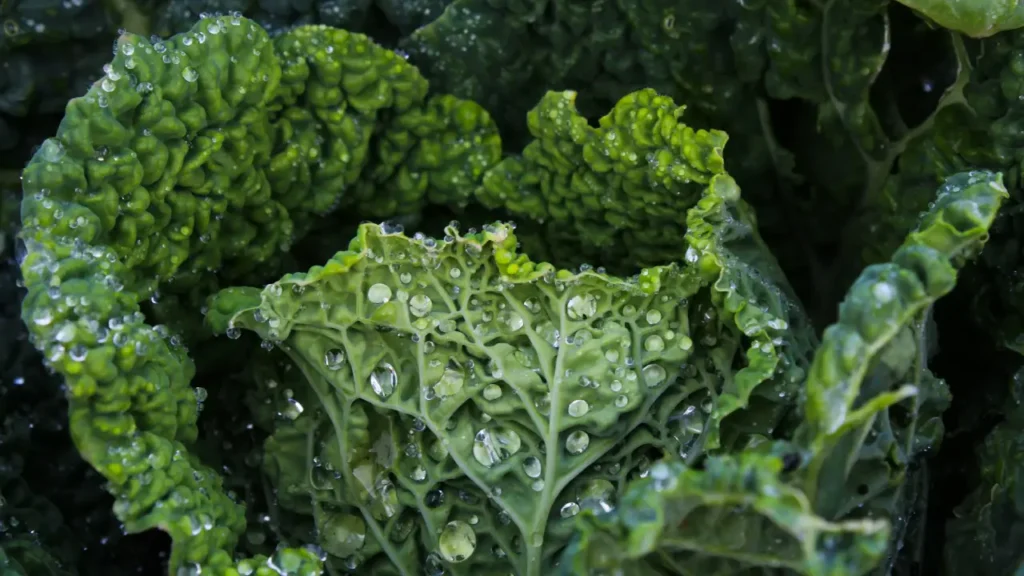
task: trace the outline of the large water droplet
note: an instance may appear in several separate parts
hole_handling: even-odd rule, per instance
[[[383,304],[388,302],[392,296],[392,291],[390,287],[385,284],[379,283],[375,283],[367,290],[367,297],[370,302],[374,304]]]
[[[871,290],[874,297],[881,303],[889,303],[895,296],[895,290],[893,286],[887,282],[882,281],[873,285]]]
[[[366,535],[366,526],[363,518],[352,514],[328,513],[321,522],[319,543],[326,551],[335,556],[346,557],[358,552],[364,546]]]
[[[646,338],[644,343],[644,347],[646,351],[651,352],[659,352],[663,351],[665,346],[664,341],[662,337],[658,335],[651,335]]]
[[[198,78],[199,74],[196,70],[190,67],[186,66],[182,71],[182,77],[188,82],[195,82]]]
[[[389,397],[394,391],[396,387],[398,376],[394,367],[390,364],[386,362],[381,362],[371,373],[369,379],[370,386],[373,390],[380,398],[385,399]]]
[[[577,499],[582,509],[588,509],[598,513],[606,513],[612,511],[614,508],[613,500],[615,495],[615,489],[613,484],[609,480],[601,478],[587,481],[579,490],[577,494]]]
[[[445,560],[454,563],[463,562],[472,555],[476,547],[476,535],[472,528],[465,522],[457,520],[448,523],[442,531],[439,537],[439,552]]]
[[[570,433],[567,438],[565,444],[566,449],[570,454],[577,455],[583,453],[588,448],[590,440],[589,436],[585,431],[577,430]]]
[[[673,418],[677,420],[678,424],[684,433],[689,434],[699,434],[703,432],[704,426],[704,421],[703,417],[696,407],[691,405],[686,407],[681,414]]]
[[[646,321],[651,325],[655,325],[659,323],[662,319],[662,315],[660,311],[655,309],[652,309],[647,312],[645,316]]]
[[[335,348],[325,352],[324,359],[325,365],[328,370],[335,371],[340,369],[345,362],[345,354],[343,350]]]
[[[462,366],[452,359],[448,364],[437,383],[433,386],[433,390],[438,398],[443,399],[455,395],[461,391],[466,379]]]
[[[523,463],[524,473],[531,478],[538,478],[542,472],[542,466],[540,460],[534,456],[530,456],[524,459]]]
[[[520,329],[524,326],[525,322],[523,317],[519,313],[511,312],[506,319],[505,323],[511,331],[516,331]]]
[[[575,417],[581,417],[587,414],[589,410],[589,405],[586,400],[576,399],[569,403],[567,411],[569,415]]]
[[[655,387],[663,383],[667,376],[666,370],[661,366],[657,364],[649,364],[643,368],[642,373],[644,381],[649,387]]]
[[[59,162],[65,155],[65,150],[62,144],[58,140],[51,138],[44,141],[40,148],[38,153],[42,159],[48,162]]]
[[[293,398],[288,398],[285,406],[281,412],[282,416],[290,420],[296,420],[301,415],[304,410],[302,404]]]
[[[494,401],[500,398],[503,394],[502,390],[500,385],[496,384],[490,384],[483,389],[482,394],[484,398],[489,401]]]
[[[428,296],[421,294],[416,294],[409,299],[409,309],[412,315],[419,318],[425,316],[430,313],[433,304],[431,300]]]
[[[477,432],[474,440],[473,453],[476,460],[481,464],[487,467],[491,467],[500,462],[507,459],[518,452],[522,445],[520,436],[513,430],[500,427],[489,429],[482,429]]]
[[[563,505],[560,510],[560,516],[563,518],[569,518],[579,514],[580,508],[578,504],[574,502],[570,502]]]
[[[573,320],[584,320],[593,316],[597,311],[597,298],[591,294],[578,294],[569,299],[566,308],[566,312],[569,318]]]

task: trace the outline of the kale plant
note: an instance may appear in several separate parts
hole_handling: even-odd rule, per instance
[[[74,67],[76,80],[19,92],[22,106],[0,108],[5,143],[30,158],[20,175],[1,173],[0,252],[12,264],[0,279],[5,310],[21,308],[21,324],[0,337],[0,574],[168,573],[173,576],[495,574],[908,576],[914,574],[1012,576],[1024,569],[1024,311],[1020,244],[1024,7],[1001,1],[755,0],[313,2],[123,1],[62,8],[96,18],[77,22],[26,3],[0,52],[31,78],[47,69],[67,81],[70,69],[23,51],[38,42],[56,50],[89,45],[119,26],[111,60],[97,69]],[[42,120],[67,96],[54,136]]]

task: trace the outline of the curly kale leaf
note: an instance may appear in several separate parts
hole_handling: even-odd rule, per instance
[[[161,42],[126,34],[119,39],[114,60],[84,97],[71,100],[56,137],[45,141],[23,173],[22,236],[27,250],[21,266],[28,292],[22,315],[47,363],[66,380],[72,438],[85,459],[109,480],[117,515],[131,532],[160,527],[174,539],[171,570],[197,566],[215,573],[263,565],[302,575],[315,572],[318,558],[309,551],[280,550],[271,557],[234,563],[231,554],[244,525],[242,509],[222,487],[221,478],[189,451],[196,438],[197,398],[189,383],[195,369],[179,337],[163,326],[148,326],[140,304],[151,300],[150,315],[188,328],[206,295],[223,281],[264,273],[280,250],[293,242],[315,216],[344,205],[414,212],[430,199],[457,205],[473,190],[458,184],[478,177],[499,155],[497,137],[482,109],[450,97],[426,97],[426,82],[402,58],[359,35],[323,27],[300,27],[271,41],[262,28],[238,16],[203,19],[189,32]]]
[[[671,99],[648,89],[624,96],[609,114],[601,118],[595,129],[575,110],[575,92],[549,92],[529,114],[527,123],[535,139],[518,156],[508,156],[487,173],[476,197],[488,207],[505,209],[515,217],[536,221],[559,232],[559,238],[575,240],[562,247],[566,252],[613,262],[626,269],[680,260],[686,248],[680,239],[685,233],[686,210],[695,204],[702,190],[715,174],[724,174],[723,149],[728,137],[721,131],[694,130],[679,120],[685,108],[676,106]]]
[[[455,573],[502,570],[534,575],[550,571],[574,531],[573,517],[582,509],[612,507],[630,479],[649,474],[651,463],[668,455],[695,461],[707,450],[761,442],[783,417],[785,398],[793,399],[806,361],[797,335],[803,324],[781,290],[771,288],[770,272],[756,285],[754,268],[730,269],[752,228],[723,224],[738,198],[731,178],[720,176],[710,184],[696,221],[708,220],[695,234],[692,263],[647,269],[629,281],[591,270],[575,273],[536,263],[515,252],[517,240],[508,224],[463,236],[450,227],[444,240],[410,238],[386,226],[364,224],[348,250],[306,273],[289,275],[263,289],[233,288],[220,292],[210,305],[209,322],[234,337],[244,327],[281,348],[295,363],[272,377],[277,396],[259,420],[273,425],[265,450],[265,469],[276,481],[281,505],[311,516],[319,531],[316,541],[338,565],[391,574],[443,569]]]
[[[1024,27],[1024,4],[1018,0],[897,0],[909,7],[920,12],[941,26],[975,37],[988,37],[1003,31]]]
[[[818,517],[803,491],[787,482],[784,462],[794,456],[777,453],[782,445],[769,450],[709,458],[698,471],[679,462],[659,462],[652,467],[648,476],[631,484],[614,514],[588,515],[581,520],[578,540],[565,552],[562,574],[670,573],[690,576],[740,574],[755,566],[809,575],[860,575],[869,572],[886,552],[890,527],[882,520],[853,520],[834,523]]]
[[[804,422],[794,435],[806,449],[803,488],[817,511],[829,517],[889,517],[894,523],[894,546],[900,544],[921,498],[922,467],[928,454],[938,449],[944,430],[942,415],[952,400],[945,382],[931,374],[928,365],[933,353],[927,331],[934,302],[954,289],[959,270],[983,249],[1000,205],[1008,195],[999,175],[988,173],[966,173],[950,177],[939,191],[935,201],[889,262],[868,266],[854,283],[840,307],[838,322],[826,329],[805,383]]]
[[[864,574],[877,569],[886,574],[909,523],[907,515],[919,506],[918,480],[910,465],[919,463],[942,436],[941,414],[950,401],[944,383],[928,374],[922,312],[953,286],[957,269],[980,250],[1005,191],[996,175],[976,179],[965,175],[951,180],[891,263],[869,267],[851,288],[841,308],[839,322],[826,330],[803,386],[805,421],[793,430],[784,425],[778,430],[795,441],[755,444],[724,455],[713,454],[700,464],[670,459],[651,468],[646,478],[631,483],[616,510],[597,510],[581,518],[581,534],[564,553],[564,573],[626,573],[735,574],[752,567],[786,568],[802,574]]]
[[[287,277],[263,290],[228,289],[211,306],[210,320],[222,330],[253,329],[288,352],[306,385],[294,388],[291,401],[305,407],[293,421],[280,423],[267,447],[267,456],[295,462],[277,467],[279,489],[289,486],[305,491],[318,525],[336,526],[321,532],[320,544],[330,553],[357,561],[362,569],[409,574],[431,565],[444,565],[457,572],[507,565],[522,573],[541,574],[562,542],[575,509],[570,483],[638,427],[657,399],[680,377],[679,365],[695,351],[684,309],[676,306],[700,288],[699,278],[676,267],[649,270],[632,283],[592,272],[571,274],[514,254],[515,238],[504,224],[464,238],[451,229],[449,241],[416,240],[365,224],[353,244],[323,267]],[[333,532],[348,529],[346,540],[331,542]]]

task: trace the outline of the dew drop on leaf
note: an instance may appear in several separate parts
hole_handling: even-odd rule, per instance
[[[383,304],[389,302],[392,296],[392,291],[390,287],[385,284],[379,283],[375,283],[367,290],[367,297],[370,302],[374,304]]]
[[[880,303],[889,303],[895,296],[895,290],[893,286],[887,282],[882,281],[877,283],[872,286],[872,294]]]
[[[419,318],[423,317],[430,313],[433,304],[431,300],[428,296],[421,294],[416,294],[409,299],[408,303],[411,314],[416,317]]]
[[[281,412],[282,416],[290,420],[296,420],[301,415],[304,410],[302,404],[293,398],[288,398],[285,406]]]
[[[619,408],[623,408],[627,406],[628,402],[628,397],[624,395],[618,395],[615,400],[615,406]]]
[[[473,453],[476,460],[481,464],[487,467],[491,467],[517,453],[522,445],[520,436],[513,430],[499,427],[491,429],[482,429],[477,432],[474,439]]]
[[[597,300],[595,296],[591,294],[583,294],[581,295],[576,295],[570,298],[566,306],[566,312],[569,318],[573,320],[584,320],[593,316],[597,310]]]
[[[523,463],[524,473],[531,478],[539,478],[542,472],[542,466],[540,460],[534,456],[530,456],[524,459]]]
[[[662,317],[661,312],[655,309],[647,311],[645,318],[648,324],[652,325],[656,325],[661,321]]]
[[[649,364],[642,369],[642,373],[644,381],[649,387],[655,387],[661,384],[665,381],[667,374],[664,368],[657,364]]]
[[[364,519],[352,514],[330,513],[321,521],[319,543],[326,551],[335,556],[342,557],[350,556],[361,549],[365,543],[366,533],[366,527]]]
[[[589,405],[586,400],[579,399],[575,399],[568,406],[568,415],[575,417],[581,417],[587,414],[589,410]]]
[[[445,500],[445,495],[443,491],[438,488],[427,493],[424,498],[424,502],[428,508],[437,508],[443,505]]]
[[[586,432],[579,430],[570,433],[567,438],[565,444],[566,449],[570,454],[577,455],[583,453],[588,448],[590,440],[589,436]]]
[[[482,394],[484,398],[489,401],[494,401],[500,398],[503,393],[500,385],[496,384],[490,384],[483,389]]]
[[[343,350],[335,348],[325,352],[324,359],[325,365],[329,370],[334,371],[339,370],[345,362],[345,354]]]
[[[413,470],[411,476],[412,479],[417,482],[422,482],[426,479],[427,473],[425,469],[422,465],[417,465]]]
[[[574,516],[578,514],[580,509],[579,505],[574,502],[570,502],[563,505],[560,510],[560,514],[562,518],[569,518]]]
[[[450,361],[437,383],[433,386],[433,390],[438,398],[443,399],[459,393],[462,389],[466,378],[462,368],[457,362]]]
[[[463,562],[472,555],[476,547],[476,535],[472,528],[465,522],[457,520],[448,523],[442,531],[439,537],[439,552],[444,559],[453,563]]]
[[[602,478],[587,481],[577,492],[577,499],[580,505],[581,509],[588,509],[598,513],[606,513],[612,511],[614,508],[613,500],[615,493],[614,485],[608,480]]]
[[[394,367],[390,364],[386,362],[381,362],[371,373],[369,379],[369,383],[374,392],[382,399],[388,398],[395,390],[397,383],[397,373]]]
[[[516,331],[520,329],[524,326],[525,322],[522,316],[517,313],[514,312],[510,313],[505,321],[506,326],[512,331]]]
[[[644,343],[644,349],[649,352],[659,352],[663,350],[665,346],[664,341],[662,337],[658,335],[652,335],[647,337]]]

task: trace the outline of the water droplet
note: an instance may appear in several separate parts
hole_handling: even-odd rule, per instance
[[[182,71],[182,77],[188,82],[195,82],[198,78],[199,74],[195,69],[186,66]]]
[[[524,473],[531,478],[539,478],[542,472],[542,466],[540,460],[534,456],[530,456],[524,459],[523,463]]]
[[[472,555],[476,547],[476,535],[472,528],[465,522],[457,520],[448,523],[442,531],[439,537],[439,552],[445,560],[454,563],[463,562]]]
[[[584,320],[593,316],[597,311],[597,298],[591,294],[578,294],[569,299],[566,308],[566,312],[569,318],[573,320]]]
[[[671,416],[670,420],[674,421],[679,428],[679,432],[677,438],[681,443],[680,450],[688,450],[694,437],[702,433],[704,429],[704,419],[701,413],[696,407],[691,405],[687,407],[679,414]]]
[[[575,399],[568,406],[568,415],[575,417],[581,417],[587,414],[589,410],[589,404],[584,399]]]
[[[895,296],[895,290],[893,286],[887,282],[882,281],[873,285],[871,290],[874,297],[881,303],[889,303]]]
[[[474,440],[473,453],[476,460],[481,464],[487,467],[491,467],[500,462],[507,459],[518,452],[522,445],[520,436],[513,430],[500,427],[489,429],[482,429],[477,432]]]
[[[366,535],[366,527],[364,519],[353,514],[333,513],[328,513],[321,522],[319,544],[330,554],[341,557],[349,556],[362,549],[365,543]]]
[[[459,268],[451,268],[449,272],[449,276],[453,279],[457,279],[461,277],[463,271]]]
[[[52,310],[48,307],[40,307],[33,311],[32,319],[35,324],[39,326],[46,326],[52,323],[53,319]]]
[[[428,296],[421,294],[416,294],[409,299],[409,308],[412,315],[418,317],[418,318],[423,317],[430,313],[433,304],[431,300]]]
[[[649,364],[642,369],[642,373],[644,381],[649,387],[655,387],[663,383],[667,376],[666,370],[661,366],[657,364]]]
[[[374,304],[383,304],[389,302],[392,296],[392,291],[390,287],[385,284],[379,283],[375,283],[367,290],[367,297],[370,302]]]
[[[390,364],[386,362],[381,362],[371,373],[369,379],[370,386],[373,390],[380,398],[385,399],[389,397],[394,391],[396,387],[398,376],[394,367]]]
[[[325,365],[328,370],[335,371],[340,369],[345,362],[346,357],[344,351],[340,349],[334,348],[325,352],[324,359]]]
[[[524,326],[525,322],[523,317],[517,313],[513,312],[508,315],[505,323],[510,330],[515,331],[519,330]]]
[[[662,316],[661,312],[655,309],[647,311],[645,318],[649,325],[654,325],[658,324],[661,320]]]
[[[615,406],[619,408],[623,408],[627,406],[628,402],[628,397],[624,395],[618,395],[615,400]]]
[[[44,141],[40,148],[38,153],[42,159],[48,162],[59,162],[65,155],[65,149],[59,141],[53,138],[51,138]]]
[[[422,482],[426,479],[427,475],[425,468],[421,465],[417,465],[413,470],[411,476],[414,481],[418,482]]]
[[[531,487],[534,491],[539,492],[543,490],[546,482],[542,479],[538,479],[531,483]]]
[[[579,514],[580,508],[578,504],[574,502],[570,502],[563,505],[560,510],[560,516],[563,518],[569,518]]]
[[[490,384],[483,389],[482,394],[485,399],[489,401],[493,401],[499,399],[503,393],[500,385],[496,384]]]
[[[615,493],[614,485],[608,480],[604,479],[594,479],[586,482],[577,492],[577,499],[580,505],[581,509],[588,509],[598,513],[604,513],[611,512],[614,508],[613,501]],[[616,472],[609,472],[613,474]]]
[[[453,396],[461,391],[466,379],[462,366],[453,360],[451,360],[438,381],[433,387],[434,392],[438,398],[442,399]]]
[[[570,454],[577,455],[583,453],[588,448],[590,440],[589,436],[585,431],[577,430],[570,433],[567,438],[565,444],[566,449]]]
[[[293,398],[288,398],[286,405],[281,412],[282,416],[290,420],[296,420],[301,415],[304,410],[302,404]]]
[[[659,352],[663,350],[665,346],[664,341],[662,337],[657,335],[652,335],[647,337],[644,343],[644,347],[646,351],[651,352]]]

